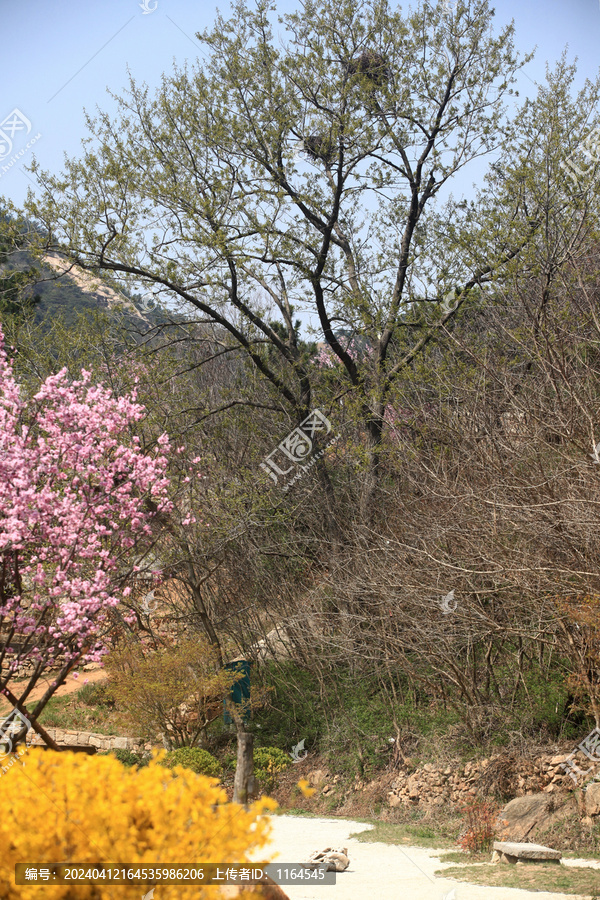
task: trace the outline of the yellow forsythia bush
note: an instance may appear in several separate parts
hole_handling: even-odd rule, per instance
[[[217,779],[205,777],[179,766],[171,770],[158,764],[164,753],[157,754],[146,768],[125,768],[116,758],[31,749],[0,776],[1,815],[0,820],[0,900],[139,900],[154,885],[67,885],[33,884],[14,886],[15,863],[47,864],[61,862],[92,866],[101,863],[151,867],[160,864],[229,863],[235,865],[248,863],[250,853],[265,846],[271,830],[267,812],[277,806],[269,797],[256,802],[248,810],[229,802]],[[194,885],[157,885],[154,900],[198,900],[202,898],[220,899],[222,887]]]

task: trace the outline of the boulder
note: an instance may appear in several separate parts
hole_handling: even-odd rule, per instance
[[[539,793],[516,798],[510,801],[499,814],[496,826],[496,832],[499,838],[504,841],[522,842],[540,832],[544,831],[563,820],[577,814],[577,804],[573,797],[569,796],[563,800],[544,793]]]
[[[600,783],[589,783],[585,792],[585,811],[588,817],[600,815]]]
[[[408,794],[411,800],[418,800],[420,795],[421,790],[421,786],[419,777],[415,774],[410,776],[407,781],[406,787],[408,788]]]
[[[307,775],[307,779],[311,785],[315,787],[319,787],[326,779],[326,773],[322,770],[311,770]]]
[[[520,861],[532,862],[549,861],[559,863],[562,856],[561,851],[556,850],[540,845],[531,843],[511,842],[505,842],[495,841],[493,845],[493,851],[492,862],[497,862],[501,861],[515,864]]]

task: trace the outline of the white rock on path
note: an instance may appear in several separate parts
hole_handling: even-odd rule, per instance
[[[343,872],[347,869],[350,863],[347,848],[331,848],[329,847],[322,851],[315,851],[309,858],[305,865],[311,868],[317,868],[324,865],[327,871]]]

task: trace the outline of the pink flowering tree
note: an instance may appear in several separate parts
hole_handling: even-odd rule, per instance
[[[127,574],[132,568],[133,553],[152,542],[153,520],[170,509],[166,474],[169,439],[161,434],[152,452],[144,452],[131,427],[144,416],[144,408],[136,402],[135,389],[129,396],[116,398],[109,389],[91,383],[90,373],[83,371],[80,380],[70,382],[65,369],[47,378],[36,395],[27,397],[16,383],[0,329],[0,690],[21,711],[32,689],[49,668],[54,669],[45,694],[26,715],[41,734],[42,730],[34,721],[54,692],[72,670],[85,662],[100,661],[106,650],[104,641],[111,627],[110,612],[128,595]],[[15,677],[27,669],[28,679],[16,686]]]
[[[361,361],[366,360],[371,361],[373,358],[373,348],[366,340],[361,340],[354,335],[350,337],[340,336],[340,345],[347,354],[355,363]],[[332,350],[328,345],[321,344],[313,360],[319,368],[342,368],[342,363],[339,357]]]

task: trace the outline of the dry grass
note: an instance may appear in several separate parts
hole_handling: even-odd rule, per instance
[[[591,868],[573,868],[561,865],[543,863],[528,865],[491,864],[491,862],[456,866],[436,871],[436,875],[478,885],[499,886],[534,891],[554,892],[596,898],[600,898],[600,870]]]

